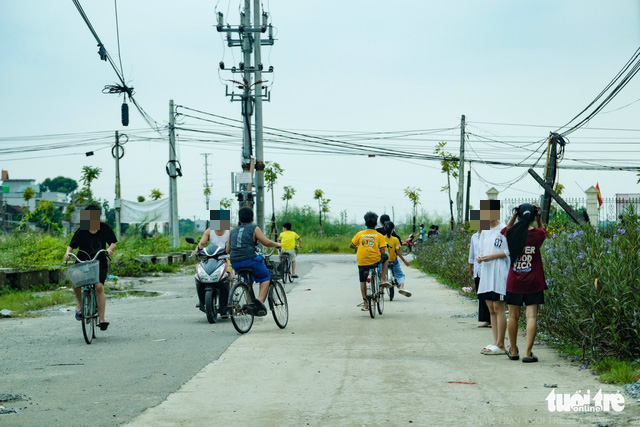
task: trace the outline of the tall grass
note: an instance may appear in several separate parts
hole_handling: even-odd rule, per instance
[[[599,229],[586,225],[580,226],[563,223],[550,225],[548,232],[549,236],[542,247],[543,264],[549,288],[545,293],[545,303],[540,307],[539,330],[557,344],[579,347],[586,359],[599,360],[614,356],[629,360],[638,359],[640,355],[640,222],[635,214],[627,214],[621,223],[611,228]],[[471,233],[462,231],[443,232],[435,239],[428,239],[416,254],[417,264],[426,272],[441,277],[449,284],[453,283],[455,287],[473,286],[468,271],[468,252]]]

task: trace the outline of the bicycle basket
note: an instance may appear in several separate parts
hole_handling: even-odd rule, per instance
[[[264,257],[264,262],[271,275],[274,279],[279,279],[280,281],[283,277],[283,272],[284,264],[280,262],[276,261],[273,260],[268,257]]]
[[[75,264],[67,269],[67,277],[69,278],[76,288],[99,282],[99,260],[89,261]]]

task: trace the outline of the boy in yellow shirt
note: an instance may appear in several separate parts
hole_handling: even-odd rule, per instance
[[[387,221],[384,225],[385,232],[384,236],[385,240],[388,245],[388,267],[394,274],[398,283],[399,293],[409,298],[413,294],[407,289],[405,289],[405,276],[399,264],[398,256],[408,268],[409,264],[400,252],[400,240],[392,234],[395,227],[393,222]]]
[[[367,311],[369,310],[366,292],[366,278],[370,269],[383,260],[382,255],[386,255],[386,242],[383,235],[374,229],[377,224],[378,218],[377,214],[368,211],[364,216],[365,224],[367,228],[357,233],[353,238],[349,246],[353,249],[357,249],[357,259],[361,292],[364,303],[362,311]],[[391,287],[390,282],[384,282],[380,284],[383,287]],[[386,277],[386,268],[383,268],[383,277]]]
[[[298,243],[297,247],[300,248],[302,241],[299,235],[295,232],[291,230],[292,224],[289,222],[285,222],[283,225],[283,229],[282,233],[278,237],[278,241],[282,243],[282,248],[281,253],[288,253],[292,264],[292,278],[299,278],[296,274],[296,239]]]

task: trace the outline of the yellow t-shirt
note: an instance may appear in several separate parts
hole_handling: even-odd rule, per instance
[[[298,234],[291,230],[287,230],[282,232],[277,239],[282,243],[282,250],[294,250],[296,245],[296,241],[301,237]]]
[[[364,266],[376,264],[380,261],[381,256],[380,248],[384,249],[386,247],[386,243],[384,239],[384,236],[375,230],[371,229],[367,229],[359,232],[352,238],[352,244],[357,247],[357,262],[359,266]]]
[[[385,235],[384,237],[387,244],[388,244],[392,247],[391,248],[387,248],[387,251],[389,255],[388,261],[391,262],[395,261],[397,258],[397,251],[398,251],[400,247],[400,243],[398,239],[394,236],[388,237]]]

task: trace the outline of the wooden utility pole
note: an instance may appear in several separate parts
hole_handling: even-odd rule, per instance
[[[178,211],[177,178],[181,173],[179,168],[177,167],[175,133],[175,120],[174,101],[170,99],[169,130],[169,161],[167,165],[167,172],[169,176],[170,222],[170,231],[172,246],[177,248],[179,245],[179,226]]]
[[[557,140],[552,133],[548,138],[547,161],[545,168],[545,175],[544,182],[553,189],[553,184],[555,180],[557,164]],[[548,225],[551,202],[551,196],[549,192],[545,191],[541,208],[542,212],[541,217],[543,223]]]
[[[116,198],[115,207],[115,228],[116,238],[120,240],[121,234],[121,193],[120,172],[119,161],[121,157],[120,154],[119,131],[115,131],[115,145],[114,149],[115,153],[114,155],[115,161],[115,200]]]

